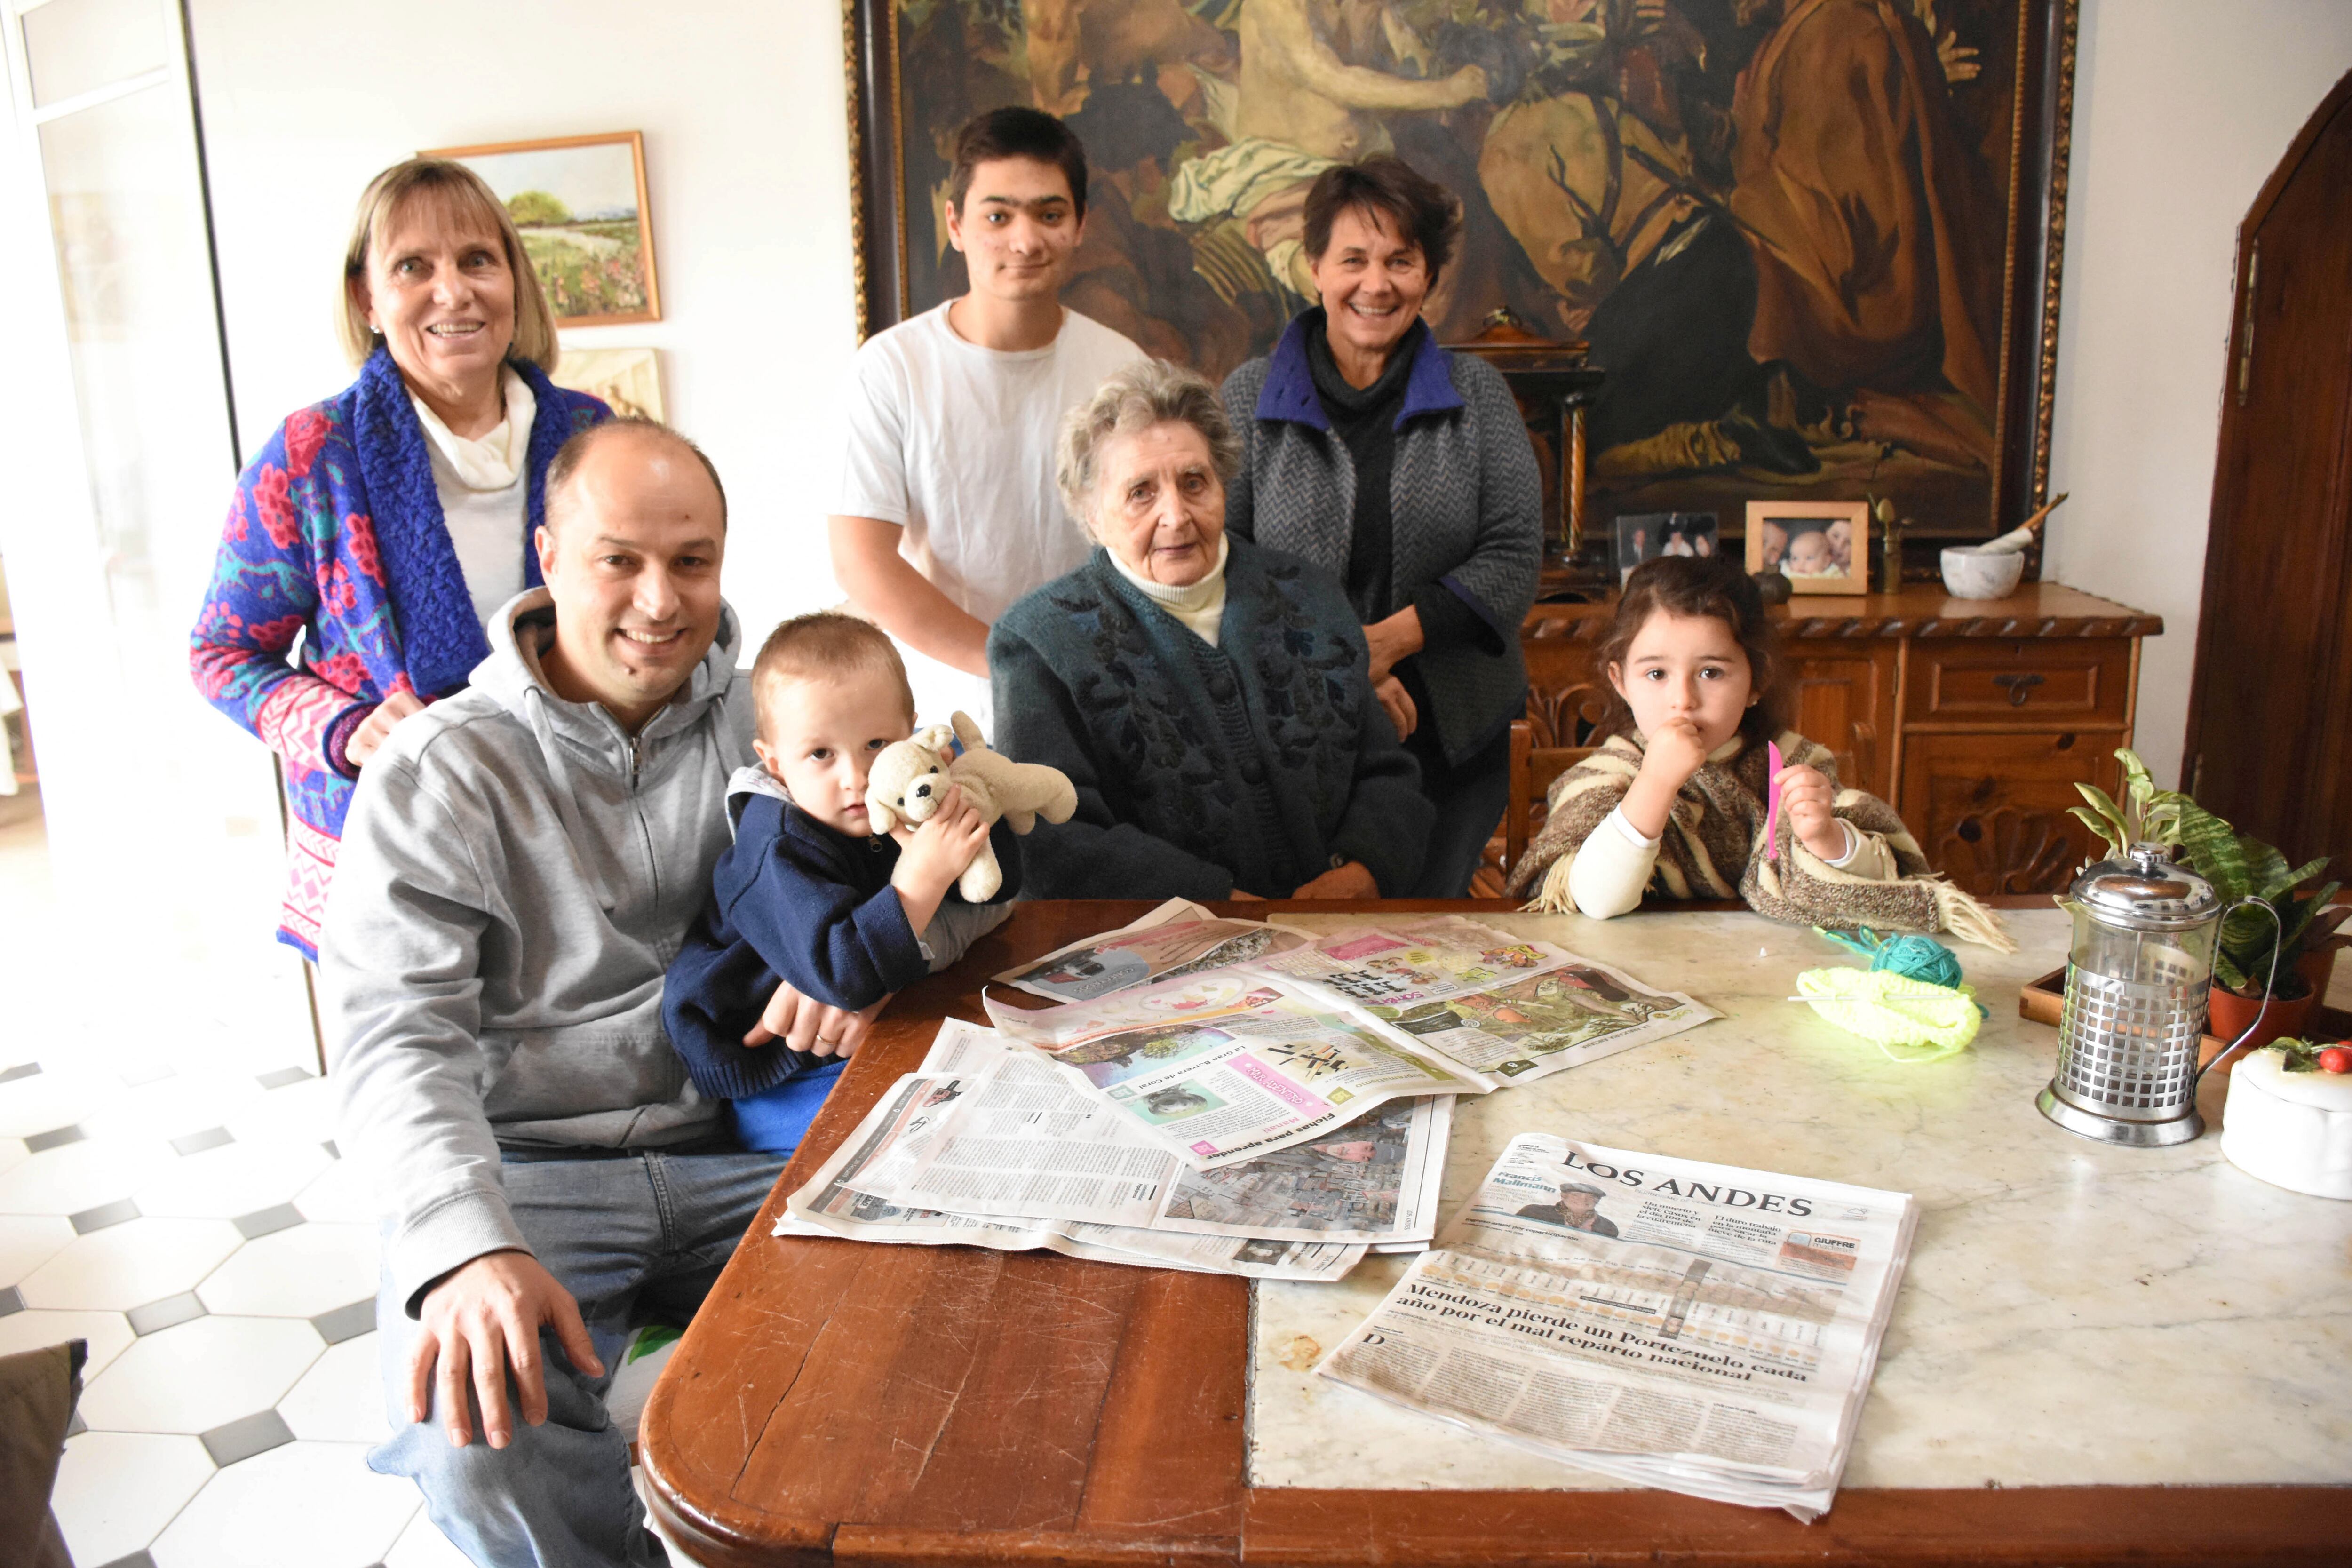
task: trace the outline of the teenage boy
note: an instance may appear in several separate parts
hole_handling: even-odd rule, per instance
[[[990,624],[1019,597],[1083,563],[1090,544],[1061,503],[1054,468],[1061,417],[1143,351],[1126,337],[1059,303],[1084,228],[1087,180],[1084,149],[1059,119],[1019,106],[976,116],[958,132],[945,207],[949,241],[966,258],[970,292],[868,340],[856,355],[843,398],[847,432],[845,474],[829,531],[835,578],[856,609],[889,632],[903,648],[919,713],[938,721],[960,707],[993,731],[985,648]]]

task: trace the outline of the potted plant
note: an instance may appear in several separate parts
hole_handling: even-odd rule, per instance
[[[2339,883],[2297,891],[2326,867],[2326,857],[2292,868],[2278,849],[2233,827],[2182,793],[2157,789],[2142,761],[2128,750],[2118,750],[2126,784],[2122,804],[2093,786],[2077,784],[2088,805],[2072,810],[2120,858],[2131,843],[2153,841],[2175,846],[2227,904],[2252,896],[2271,906],[2278,923],[2257,909],[2238,909],[2224,918],[2217,944],[2209,1014],[2212,1033],[2233,1039],[2261,1016],[2256,1047],[2281,1037],[2298,1036],[2325,991],[2336,950],[2352,941],[2340,929],[2352,915],[2352,906],[2329,907]],[[2263,1012],[2264,988],[2274,973],[2276,979]]]

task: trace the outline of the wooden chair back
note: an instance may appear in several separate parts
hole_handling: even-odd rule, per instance
[[[1526,720],[1518,720],[1510,726],[1509,795],[1505,821],[1504,870],[1506,877],[1515,870],[1531,838],[1540,829],[1546,816],[1550,787],[1563,773],[1592,753],[1592,747],[1538,747],[1533,744],[1533,731]]]

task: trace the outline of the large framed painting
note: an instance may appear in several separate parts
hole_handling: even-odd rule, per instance
[[[1540,335],[1585,342],[1609,377],[1589,416],[1589,505],[1601,531],[1617,513],[1714,511],[1737,527],[1750,500],[1891,500],[1915,538],[1982,538],[2029,511],[2046,479],[2075,33],[2075,0],[845,0],[861,325],[877,331],[961,293],[966,282],[941,216],[951,132],[973,112],[1020,102],[1062,114],[1088,150],[1088,223],[1065,302],[1215,378],[1270,347],[1288,318],[1313,302],[1300,248],[1304,194],[1323,167],[1370,151],[1391,150],[1462,199],[1465,243],[1425,309],[1442,342],[1467,341],[1502,307]]]

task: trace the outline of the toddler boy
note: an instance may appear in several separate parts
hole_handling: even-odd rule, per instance
[[[955,790],[929,821],[882,838],[872,834],[864,796],[873,759],[887,746],[914,733],[913,700],[902,660],[887,635],[867,621],[828,611],[787,620],[769,636],[752,668],[758,767],[739,768],[728,785],[736,839],[716,865],[711,896],[667,971],[662,1011],[669,1037],[700,1093],[732,1101],[738,1134],[746,1148],[784,1154],[795,1149],[844,1065],[824,1039],[811,1052],[742,1044],[780,979],[815,1002],[859,1012],[960,958],[971,941],[1003,920],[1019,885],[1019,840],[1005,823],[992,830]],[[1004,886],[985,908],[967,905],[950,889],[982,845],[993,842]]]

